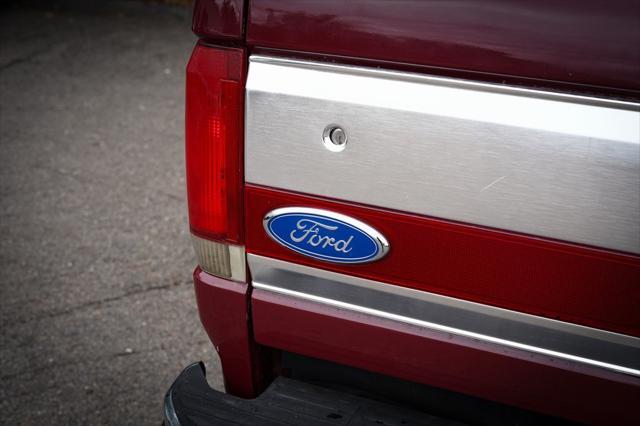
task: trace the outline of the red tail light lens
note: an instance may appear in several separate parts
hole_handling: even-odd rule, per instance
[[[192,233],[203,238],[239,244],[243,241],[242,229],[243,207],[242,203],[243,181],[242,165],[245,62],[243,49],[209,47],[197,44],[187,67],[186,88],[186,171],[190,227]]]

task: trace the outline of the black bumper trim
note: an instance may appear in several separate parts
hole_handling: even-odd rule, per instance
[[[206,381],[204,364],[195,362],[183,370],[166,394],[164,402],[164,424],[172,426],[239,424],[244,425],[330,425],[374,424],[395,425],[454,425],[459,423],[417,411],[369,399],[342,391],[338,391],[283,377],[277,378],[258,398],[249,400],[236,397],[211,389]]]

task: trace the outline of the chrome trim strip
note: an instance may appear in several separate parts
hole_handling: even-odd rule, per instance
[[[456,335],[480,341],[587,365],[634,376],[640,376],[640,338],[620,334],[508,310],[425,292],[391,285],[256,255],[248,254],[247,258],[252,278],[252,285],[256,288],[335,307],[413,325],[427,329]]]
[[[634,102],[564,93],[530,89],[514,86],[509,86],[452,78],[381,69],[377,69],[354,66],[348,66],[332,63],[301,60],[272,56],[260,55],[252,55],[249,62],[288,66],[293,66],[306,69],[331,71],[340,73],[346,70],[351,74],[371,77],[372,76],[407,82],[427,82],[431,84],[446,87],[462,87],[479,91],[484,91],[494,93],[501,93],[513,95],[521,95],[537,99],[562,100],[586,105],[614,107],[631,111],[640,111],[640,105]]]
[[[246,94],[245,149],[245,181],[266,186],[567,241],[640,254],[640,104],[373,69],[253,55],[250,60]],[[324,147],[323,131],[329,123],[338,123],[350,137],[342,152],[331,152]]]

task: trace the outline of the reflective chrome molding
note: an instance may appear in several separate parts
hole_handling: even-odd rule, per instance
[[[638,104],[395,72],[259,56],[251,56],[246,92],[245,173],[247,182],[288,190],[579,243],[640,254],[640,108]],[[330,152],[321,138],[327,123],[341,123],[350,140],[341,152]]]
[[[447,333],[483,342],[587,365],[634,376],[640,376],[640,338],[610,332],[503,309],[345,275],[255,255],[249,254],[247,257],[252,278],[252,285],[256,288],[391,320],[414,325],[425,329]]]

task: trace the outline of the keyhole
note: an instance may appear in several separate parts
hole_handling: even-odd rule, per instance
[[[348,138],[346,133],[344,129],[337,125],[333,124],[325,127],[323,134],[323,140],[325,147],[329,150],[333,152],[339,152],[345,149]]]

